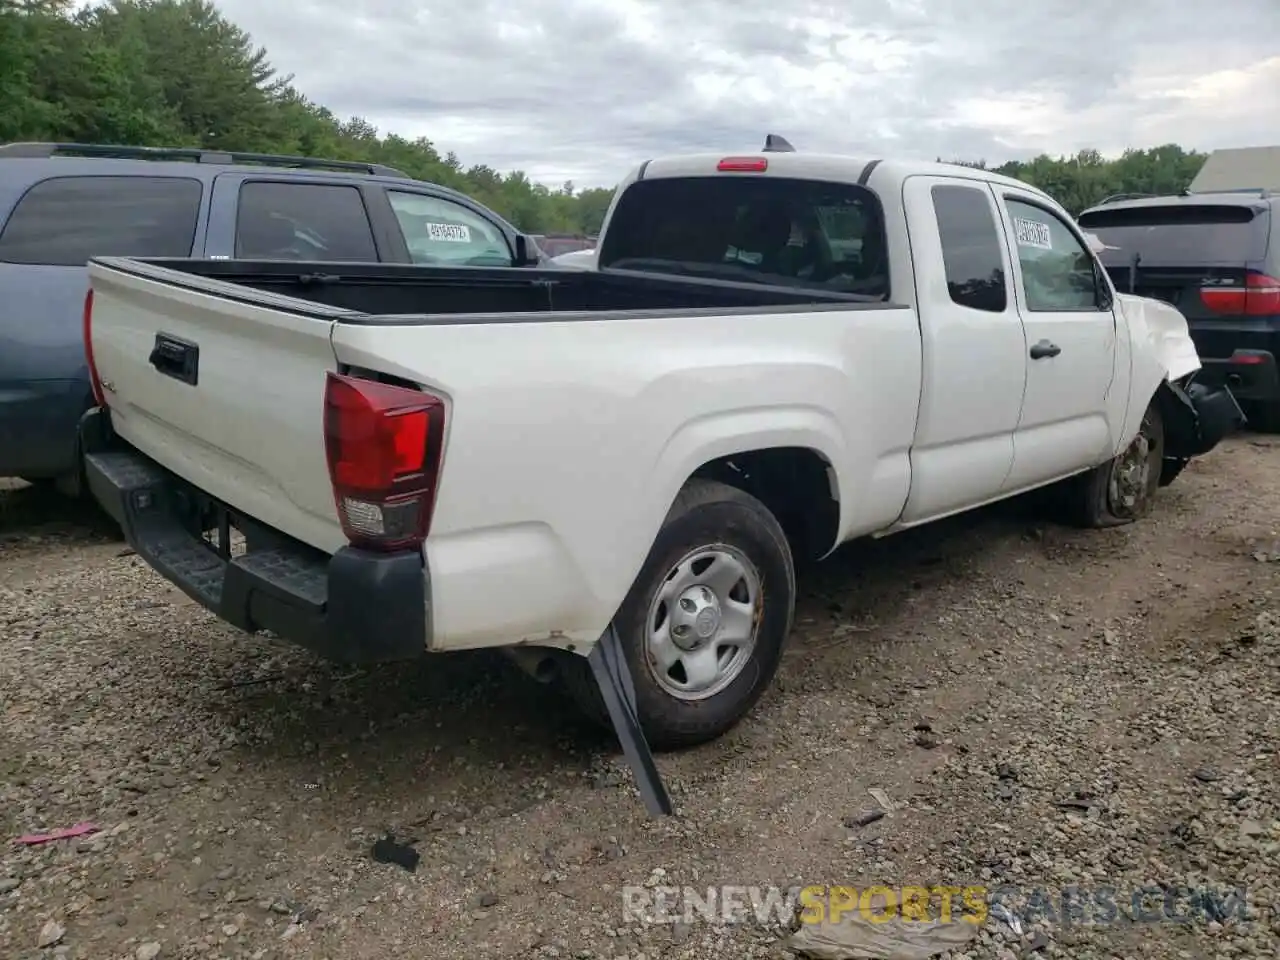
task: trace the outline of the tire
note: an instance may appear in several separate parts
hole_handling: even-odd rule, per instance
[[[715,481],[696,479],[686,485],[671,508],[636,579],[613,619],[635,687],[638,718],[650,746],[656,750],[680,749],[712,741],[731,729],[748,713],[769,686],[777,670],[794,615],[796,587],[793,559],[781,526],[763,503],[737,488]],[[590,719],[607,727],[611,724],[587,660],[575,655],[562,673],[568,692]],[[651,633],[667,637],[667,652],[679,657],[665,672],[650,649]],[[722,612],[736,603],[739,616],[716,627],[710,639],[698,640],[699,631],[721,622],[707,610]],[[687,662],[719,678],[697,690],[698,675],[684,669]],[[737,624],[744,641],[736,647],[717,643]],[[708,655],[713,649],[719,653],[719,671],[710,671]],[[675,631],[688,638],[680,642],[698,649],[682,650]],[[743,575],[731,584],[736,564]]]
[[[61,496],[71,501],[79,501],[85,499],[87,485],[84,480],[83,465],[81,462],[72,472],[53,477],[30,478],[26,477],[20,478],[44,492]]]
[[[1095,528],[1113,527],[1126,524],[1147,516],[1151,511],[1164,468],[1164,431],[1158,404],[1153,401],[1146,410],[1138,433],[1128,447],[1116,457],[1077,478],[1070,496],[1070,518],[1080,526]]]

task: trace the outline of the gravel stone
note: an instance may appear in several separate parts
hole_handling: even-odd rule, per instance
[[[48,920],[41,929],[37,941],[37,947],[42,948],[53,946],[61,941],[66,932],[66,928],[54,920]]]
[[[682,914],[650,920],[624,912],[624,887],[652,899],[667,887],[703,890],[719,884],[980,885],[1004,891],[975,939],[947,959],[1244,960],[1273,956],[1280,926],[1280,564],[1253,558],[1280,540],[1280,440],[1252,436],[1233,441],[1184,470],[1146,521],[1108,531],[1077,531],[1046,522],[1037,504],[1009,504],[845,550],[800,578],[795,630],[774,688],[740,727],[706,748],[658,757],[680,817],[649,820],[613,741],[593,735],[562,698],[487,653],[354,670],[222,624],[144,566],[92,511],[11,483],[0,501],[0,936],[22,960],[44,956],[259,960],[408,956],[420,960],[524,957],[587,960],[794,960],[785,943],[796,922],[785,908],[735,925]],[[411,842],[422,858],[414,874],[373,863],[369,845],[388,834]],[[1101,922],[1092,898],[1076,901],[1088,922],[1064,922],[1070,888],[1115,888],[1115,922]],[[90,821],[102,827],[94,836],[24,848],[8,838]],[[862,830],[847,827],[875,791],[894,799],[888,815]],[[1193,919],[1165,923],[1166,901]]]

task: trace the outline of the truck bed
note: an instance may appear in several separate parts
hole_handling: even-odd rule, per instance
[[[486,323],[546,320],[545,314],[649,313],[653,311],[776,311],[781,308],[823,309],[882,308],[885,301],[847,293],[631,271],[574,271],[520,268],[445,268],[382,264],[281,261],[100,258],[95,263],[138,276],[175,284],[173,270],[186,276],[183,287],[246,303],[262,303],[256,293],[271,294],[359,314],[335,318],[327,310],[324,317],[348,323],[467,323],[467,316],[483,316]]]
[[[900,487],[920,383],[920,333],[913,310],[904,305],[799,289],[640,274],[322,264],[105,260],[91,261],[92,298],[86,326],[114,437],[233,515],[333,557],[349,544],[339,520],[326,441],[326,386],[330,373],[427,390],[447,404],[443,464],[424,556],[431,573],[432,649],[454,649],[557,635],[584,642],[599,638],[601,610],[613,607],[684,479],[743,429],[762,445],[814,444],[841,466],[851,448],[830,411],[874,410],[872,443],[896,447],[888,469],[868,460],[858,490],[873,502]]]

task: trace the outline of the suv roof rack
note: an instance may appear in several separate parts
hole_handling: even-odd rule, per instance
[[[38,142],[14,142],[0,145],[0,158],[28,158],[43,159],[61,155],[89,157],[167,161],[175,160],[227,165],[236,164],[258,165],[305,169],[323,169],[364,173],[371,175],[410,179],[407,174],[386,165],[354,161],[343,161],[295,156],[234,152],[196,148],[171,148],[93,144]]]
[[[1099,206],[1115,202],[1120,202],[1139,199],[1153,199],[1157,197],[1157,194],[1145,193],[1119,193],[1105,197],[1095,205]]]

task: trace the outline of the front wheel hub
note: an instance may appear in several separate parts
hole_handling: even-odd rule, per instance
[[[1148,495],[1151,472],[1151,460],[1152,444],[1150,423],[1145,418],[1139,433],[1125,450],[1113,463],[1108,488],[1108,495],[1113,512],[1128,513],[1141,505]]]
[[[699,584],[686,589],[678,598],[671,611],[671,632],[673,642],[684,651],[694,651],[710,642],[719,631],[721,622],[720,604],[714,592],[706,586]]]

